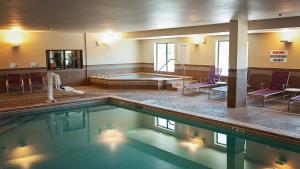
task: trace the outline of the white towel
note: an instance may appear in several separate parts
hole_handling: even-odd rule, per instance
[[[65,86],[61,87],[62,83],[59,75],[58,74],[54,74],[53,76],[54,80],[54,84],[56,88],[57,89],[61,91],[72,92],[80,94],[84,94],[84,91],[80,90],[77,90],[72,87],[68,86]]]
[[[64,86],[63,89],[64,87],[64,91],[77,93],[80,94],[84,94],[85,92],[81,90],[77,90],[72,87],[68,86]]]

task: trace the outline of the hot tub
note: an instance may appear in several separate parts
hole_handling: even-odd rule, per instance
[[[113,88],[118,89],[116,88],[125,89],[157,89],[170,88],[173,84],[178,83],[182,83],[184,77],[185,81],[191,81],[193,77],[185,76],[186,77],[175,75],[156,74],[152,73],[130,73],[128,74],[104,75],[90,76],[89,79],[89,84],[103,87],[108,88]]]

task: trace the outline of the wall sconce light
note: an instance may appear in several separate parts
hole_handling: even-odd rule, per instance
[[[298,33],[289,29],[283,29],[280,33],[280,42],[287,43],[289,44],[293,42],[292,41],[296,38],[297,34]]]
[[[20,140],[19,142],[19,146],[22,147],[26,147],[28,145],[26,141],[27,140]]]
[[[8,43],[12,44],[12,48],[13,50],[17,50],[21,47],[21,43],[24,39],[24,33],[20,27],[13,27],[12,29],[7,32],[5,36],[6,36],[5,38]]]
[[[16,44],[12,46],[13,51],[15,51],[20,50],[18,49],[22,46],[18,44],[17,46]]]
[[[204,36],[198,35],[194,35],[192,38],[192,42],[191,43],[195,45],[205,44],[206,42],[206,38]]]
[[[98,46],[102,45],[101,44],[101,43],[105,45],[107,45],[111,44],[116,40],[120,38],[120,34],[112,31],[113,30],[110,30],[106,32],[100,34],[100,40],[98,41],[97,39],[96,44]]]

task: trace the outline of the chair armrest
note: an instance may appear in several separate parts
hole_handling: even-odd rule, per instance
[[[47,84],[46,83],[46,80],[44,76],[43,75],[42,80],[43,85]]]
[[[261,90],[264,89],[264,83],[260,83]]]
[[[288,86],[287,84],[283,84],[282,86],[284,91],[285,90],[289,87]]]
[[[22,78],[21,79],[21,86],[23,87],[24,86],[24,82]]]

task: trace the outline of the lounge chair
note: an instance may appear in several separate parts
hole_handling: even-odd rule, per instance
[[[7,74],[6,85],[6,90],[8,94],[10,91],[10,89],[21,89],[22,93],[24,93],[24,83],[23,79],[22,79],[20,74]]]
[[[267,101],[274,100],[274,98],[272,99],[267,99],[270,97],[275,95],[282,94],[283,100],[284,98],[284,92],[288,84],[289,76],[290,73],[289,72],[279,71],[274,71],[272,74],[271,80],[269,86],[269,87],[264,89],[263,87],[263,85],[261,90],[259,90],[247,93],[248,96],[251,97],[257,98],[261,98],[263,102],[263,107]]]
[[[300,95],[298,96],[294,96],[296,97],[291,98],[288,104],[288,109],[290,112],[290,106],[293,105],[300,105]]]
[[[45,81],[43,77],[40,73],[30,73],[29,76],[29,82],[30,92],[32,92],[32,89],[35,88],[41,88],[43,90],[45,85]]]
[[[227,96],[228,91],[228,87],[227,85],[225,86],[221,86],[210,89],[208,95],[208,99],[210,99],[211,95],[218,95]]]
[[[213,88],[210,89],[208,95],[208,100],[211,96],[212,95],[218,95],[227,96],[228,91],[228,87],[226,84],[225,86],[221,86]],[[247,75],[247,88],[249,88],[249,83],[248,83],[250,78],[250,74],[251,72],[248,68]]]
[[[189,89],[192,90],[198,90],[196,89],[200,90],[202,88],[211,88],[216,86],[216,82],[220,81],[221,74],[222,70],[221,68],[211,68],[209,73],[208,76],[207,80],[204,82],[203,82],[201,77],[200,79],[200,83],[195,83],[187,84],[185,85],[183,90]]]

